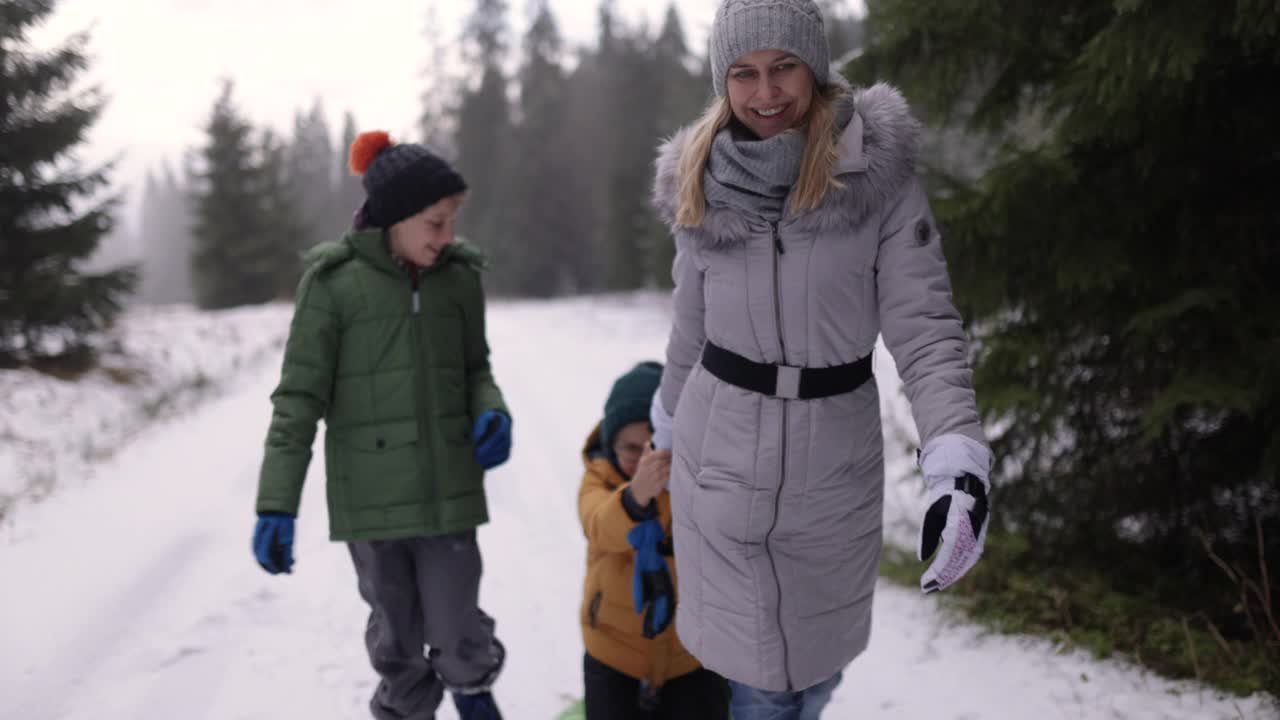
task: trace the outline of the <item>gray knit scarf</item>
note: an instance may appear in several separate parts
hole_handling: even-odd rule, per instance
[[[771,223],[782,219],[786,199],[798,180],[807,138],[801,130],[790,130],[763,140],[758,139],[735,119],[714,137],[704,173],[704,193],[709,207],[729,208],[760,216]],[[835,133],[838,137],[848,125],[854,112],[851,95],[846,93],[836,105]]]

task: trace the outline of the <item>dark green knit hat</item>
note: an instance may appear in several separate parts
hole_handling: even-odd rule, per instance
[[[662,374],[662,364],[651,361],[640,363],[616,380],[605,403],[604,416],[601,426],[601,443],[606,453],[612,455],[613,442],[618,431],[629,424],[642,421],[648,422],[653,397],[659,386]]]

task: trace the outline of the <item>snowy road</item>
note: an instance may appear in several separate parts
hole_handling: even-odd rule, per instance
[[[21,510],[25,530],[0,543],[0,720],[171,720],[335,720],[361,717],[373,680],[362,651],[364,616],[347,553],[326,539],[322,463],[314,462],[301,512],[294,575],[271,578],[258,569],[249,551],[256,474],[278,368],[273,362],[247,372],[222,397],[183,417],[153,427],[96,469],[91,481]],[[493,522],[479,531],[486,564],[481,598],[509,649],[509,667],[497,688],[510,720],[547,719],[580,691],[581,646],[577,624],[584,550],[575,510],[580,444],[595,420],[611,380],[637,360],[661,356],[666,320],[649,297],[500,305],[491,310],[490,336],[497,375],[516,419],[514,459],[487,479]],[[1190,685],[1170,683],[1115,663],[1098,663],[1077,654],[1057,655],[1046,643],[987,636],[969,626],[953,624],[914,591],[883,584],[877,596],[872,648],[848,670],[826,719],[882,718],[936,720],[1274,717],[1262,699],[1233,700]],[[901,491],[893,489],[887,521],[902,516]],[[438,717],[455,718],[447,706]]]

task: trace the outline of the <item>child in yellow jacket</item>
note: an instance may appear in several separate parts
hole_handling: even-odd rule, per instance
[[[587,568],[581,614],[585,652],[584,665],[586,720],[727,720],[729,693],[725,679],[701,667],[679,642],[673,624],[676,596],[675,568],[670,537],[671,514],[669,494],[665,490],[670,468],[671,452],[650,450],[649,408],[661,377],[661,364],[645,361],[614,382],[601,423],[589,434],[583,453],[585,469],[579,495],[579,514],[588,543]]]

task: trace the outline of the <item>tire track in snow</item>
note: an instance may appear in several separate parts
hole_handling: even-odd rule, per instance
[[[173,569],[187,566],[190,559],[198,556],[211,539],[207,533],[195,532],[169,543],[144,571],[81,624],[72,641],[58,650],[49,666],[29,668],[26,682],[17,691],[18,701],[12,712],[2,716],[15,720],[44,717],[60,718],[69,695],[86,684],[97,669],[125,652],[138,650],[128,640],[146,623],[148,612],[163,602],[170,589],[179,583],[182,576]]]

